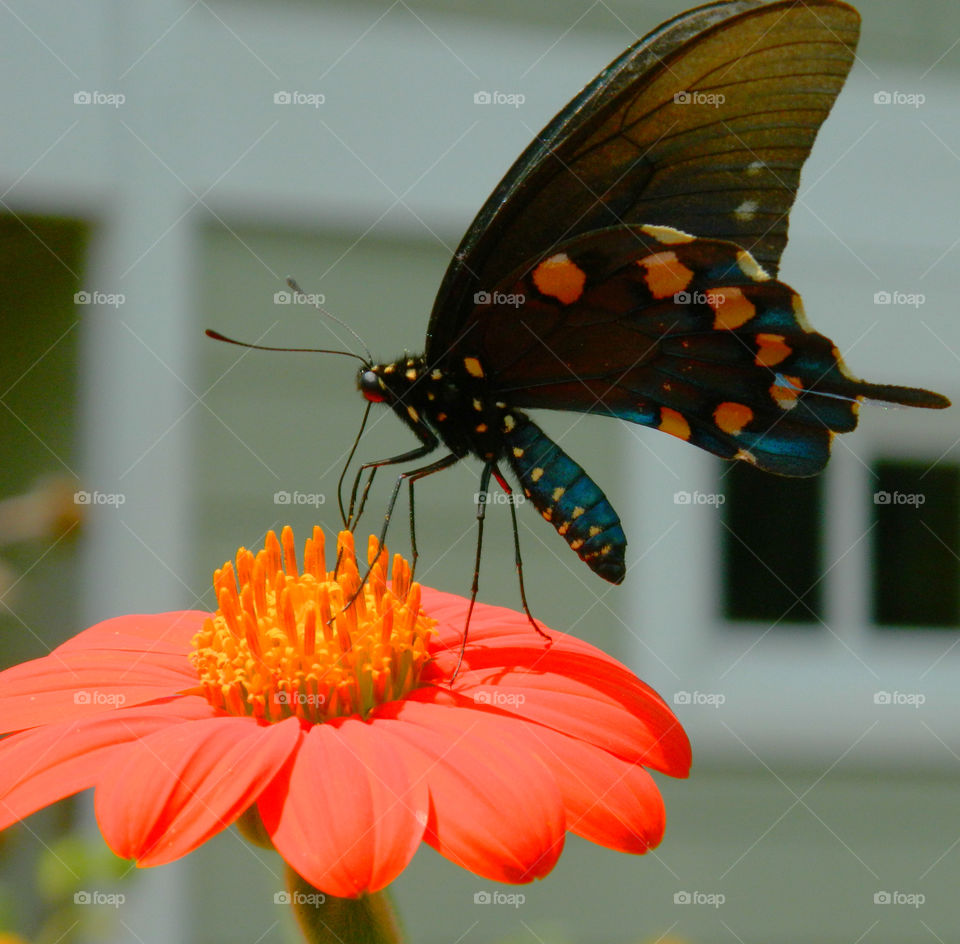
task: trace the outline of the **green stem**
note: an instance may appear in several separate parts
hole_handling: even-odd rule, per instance
[[[288,865],[286,869],[287,883],[291,906],[304,939],[309,944],[403,944],[404,940],[390,896],[386,890],[349,899],[322,894]]]

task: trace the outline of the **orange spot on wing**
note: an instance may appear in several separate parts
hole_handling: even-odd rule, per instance
[[[675,251],[664,251],[649,255],[637,261],[638,266],[646,270],[645,279],[648,288],[654,298],[661,299],[684,291],[690,283],[694,275],[693,271],[679,261]]]
[[[791,409],[796,405],[797,399],[803,388],[803,385],[799,378],[786,376],[783,379],[793,386],[789,386],[775,383],[770,387],[770,393],[777,405],[785,410]]]
[[[661,407],[661,419],[658,428],[663,431],[684,440],[689,440],[691,433],[690,427],[686,419],[678,412],[672,409],[665,407]]]
[[[564,304],[570,304],[578,300],[581,296],[586,279],[585,272],[564,253],[559,253],[544,260],[534,270],[532,276],[536,288],[543,294],[555,298]]]
[[[720,330],[730,330],[738,328],[754,317],[756,313],[756,308],[743,294],[739,287],[724,287],[712,290],[707,299],[708,303],[715,313],[714,328]]]
[[[760,333],[755,337],[758,350],[754,360],[756,365],[769,367],[777,365],[785,359],[792,353],[792,349],[785,341],[784,337],[780,335]]]
[[[753,410],[746,405],[734,402],[723,402],[714,411],[714,419],[718,427],[723,431],[732,435],[737,435],[752,420],[754,415]]]

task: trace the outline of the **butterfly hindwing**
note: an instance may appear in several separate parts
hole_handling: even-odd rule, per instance
[[[513,405],[606,414],[657,428],[725,458],[745,459],[766,470],[787,475],[812,475],[826,464],[833,434],[854,429],[861,396],[918,406],[942,406],[943,399],[926,391],[863,382],[848,373],[832,341],[808,327],[798,293],[766,272],[749,253],[732,243],[696,238],[663,226],[613,228],[585,235],[564,244],[546,258],[534,260],[490,295],[489,303],[476,305],[464,328],[464,341],[487,367],[492,385]]]
[[[626,540],[619,518],[601,490],[585,471],[523,413],[511,411],[509,428],[505,434],[508,462],[519,480],[524,492],[544,518],[551,523],[568,544],[593,571],[611,583],[620,583],[625,577],[625,555]]]
[[[787,237],[788,214],[796,195],[800,170],[852,64],[860,26],[857,11],[837,0],[784,0],[767,4],[739,1],[709,4],[676,17],[631,47],[592,82],[546,127],[516,162],[474,220],[449,267],[434,305],[427,334],[427,358],[433,363],[445,357],[472,309],[474,294],[498,284],[531,257],[548,254],[557,243],[590,231],[626,224],[658,223],[702,236],[738,242],[774,275]]]

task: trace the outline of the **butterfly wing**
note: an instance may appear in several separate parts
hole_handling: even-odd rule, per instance
[[[861,381],[847,371],[832,341],[808,327],[798,293],[770,276],[747,251],[732,243],[692,237],[668,227],[614,227],[577,237],[525,266],[490,294],[490,303],[476,305],[457,346],[467,346],[485,367],[491,387],[512,405],[605,414],[660,429],[724,458],[748,460],[764,470],[786,475],[812,475],[827,463],[833,433],[855,429],[860,397],[934,409],[950,405],[946,398],[929,391]]]
[[[838,0],[780,0],[767,4],[737,0],[706,5],[676,17],[631,47],[585,88],[547,127],[521,155],[472,223],[445,275],[429,322],[426,357],[433,363],[446,356],[472,311],[474,293],[491,289],[530,258],[546,255],[557,243],[583,233],[617,225],[651,223],[739,243],[774,275],[787,238],[788,214],[796,196],[800,170],[852,64],[859,28],[857,11]]]

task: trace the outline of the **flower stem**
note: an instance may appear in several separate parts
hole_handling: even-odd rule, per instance
[[[290,902],[300,930],[308,944],[405,944],[393,904],[386,890],[350,899],[333,897],[319,892],[288,865],[286,871]]]

